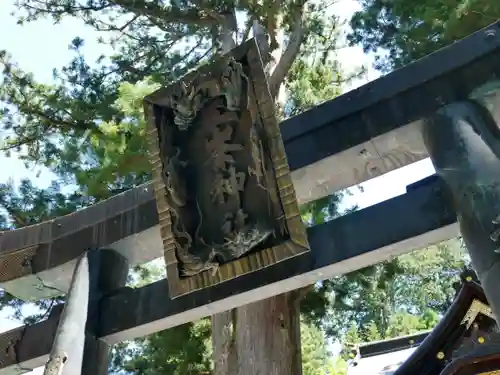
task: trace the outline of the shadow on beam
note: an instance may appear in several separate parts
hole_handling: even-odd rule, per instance
[[[114,343],[146,335],[265,298],[302,287],[332,276],[344,274],[453,237],[458,235],[455,215],[439,179],[430,179],[427,183],[415,186],[403,195],[339,218],[325,224],[309,228],[308,233],[311,249],[309,254],[291,259],[251,274],[245,275],[231,281],[172,300],[169,297],[167,281],[163,280],[138,289],[125,289],[114,295],[107,297],[102,301],[100,315],[100,335],[103,340]],[[17,334],[20,339],[17,361],[21,366],[38,361],[36,365],[43,365],[51,346],[56,326],[52,319],[29,327],[35,333]],[[0,336],[0,375],[4,374],[16,364],[16,357],[7,355],[4,349],[9,339],[5,334]]]
[[[435,113],[441,106],[467,98],[474,89],[490,80],[494,72],[498,72],[498,64],[500,60],[500,20],[447,47],[441,49],[417,61],[347,93],[282,122],[281,128],[289,163],[294,170],[307,166],[327,157],[341,152],[410,123]],[[302,153],[305,146],[312,152]]]
[[[94,248],[111,247],[126,257],[131,265],[141,264],[162,256],[161,237],[159,233],[157,208],[154,196],[152,183],[147,183],[79,211],[34,225],[0,233],[0,286],[11,294],[23,300],[37,300],[65,294],[68,289],[76,260],[88,249]],[[137,240],[142,246],[138,247]]]
[[[500,25],[499,21],[451,45],[391,73],[285,121],[280,125],[297,195],[303,202],[314,200],[423,159],[428,156],[421,135],[421,119],[433,114],[442,106],[469,98],[472,92],[497,78],[500,72]],[[496,96],[497,105],[500,106],[500,95]]]

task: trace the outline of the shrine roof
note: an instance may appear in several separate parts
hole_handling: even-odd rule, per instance
[[[446,368],[449,374],[456,374],[448,369],[458,367],[457,363],[463,366],[475,361],[475,357],[469,358],[471,353],[475,353],[479,346],[487,355],[492,347],[488,343],[488,339],[493,346],[498,340],[496,332],[498,329],[481,286],[472,280],[463,283],[453,302],[443,317],[433,330],[387,340],[372,342],[357,347],[355,357],[350,363],[349,375],[361,374],[366,375],[441,375]]]

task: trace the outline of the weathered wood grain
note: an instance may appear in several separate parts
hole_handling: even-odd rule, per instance
[[[144,110],[148,126],[148,145],[158,212],[161,237],[171,298],[176,297],[231,280],[309,251],[304,224],[301,219],[295,191],[280,131],[257,43],[252,39],[208,65],[203,65],[167,87],[160,89],[161,95],[155,92],[144,99]],[[212,193],[219,185],[222,199]],[[245,182],[238,185],[236,174]],[[216,148],[209,152],[204,149],[208,146]],[[231,170],[234,178],[230,181]],[[251,237],[253,244],[248,246]]]
[[[67,291],[76,259],[88,249],[104,247],[127,238],[134,244],[133,236],[152,227],[157,223],[157,215],[152,186],[148,183],[120,194],[100,203],[74,213],[35,225],[15,230],[2,232],[0,236],[0,285],[10,293],[25,300],[34,300],[63,294]],[[163,255],[159,249],[154,249],[150,252],[138,252],[131,246],[120,247],[120,252],[128,258],[131,264],[140,264]]]

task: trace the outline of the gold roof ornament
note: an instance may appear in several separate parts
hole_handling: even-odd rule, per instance
[[[479,314],[481,314],[493,319],[495,319],[491,309],[488,305],[477,299],[474,299],[461,322],[461,325],[465,325],[467,330],[473,324]]]

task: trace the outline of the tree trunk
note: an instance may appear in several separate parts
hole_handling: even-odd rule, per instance
[[[307,288],[280,295],[212,316],[212,340],[215,375],[301,375],[302,369],[300,338],[300,300]],[[286,99],[283,84],[285,77],[298,54],[305,37],[303,22],[303,3],[295,7],[294,16],[294,26],[287,46],[284,50],[281,42],[277,48],[271,51],[267,41],[267,35],[262,34],[258,24],[254,22],[253,29],[254,35],[264,56],[266,66],[265,70],[269,81],[271,95],[279,108],[283,107]],[[221,38],[222,51],[226,52],[233,48],[232,43],[228,43],[228,38]],[[276,14],[276,30],[281,28],[281,15]],[[283,30],[277,35],[282,43]],[[267,56],[270,52],[273,61],[267,61]],[[226,29],[225,34],[232,35]]]
[[[498,217],[500,213],[500,129],[489,111],[482,104],[469,100],[446,106],[424,124],[423,131],[424,141],[437,173],[445,180],[452,193],[462,236],[469,252],[473,265],[497,320],[500,321],[500,260],[498,234]]]
[[[301,375],[300,329],[299,292],[294,291],[250,304],[212,317],[212,339],[214,358],[214,374],[219,375]]]

